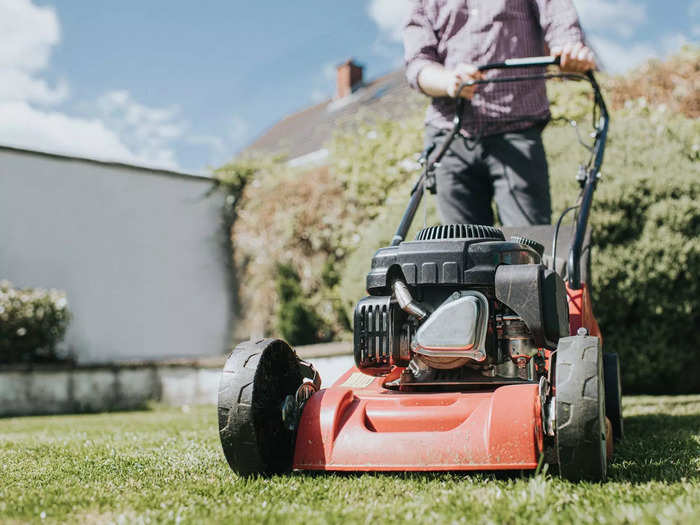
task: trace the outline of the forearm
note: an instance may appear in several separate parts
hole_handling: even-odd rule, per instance
[[[451,78],[450,74],[442,64],[434,63],[426,66],[419,72],[417,82],[420,89],[427,95],[433,97],[444,97],[449,95],[447,91]]]
[[[417,85],[424,93],[432,97],[455,97],[460,96],[468,99],[472,97],[476,89],[476,85],[471,83],[481,78],[481,74],[475,66],[462,63],[457,65],[455,69],[447,69],[442,65],[438,63],[427,63],[419,72],[417,78]],[[460,87],[469,82],[469,85],[465,86],[460,90]]]

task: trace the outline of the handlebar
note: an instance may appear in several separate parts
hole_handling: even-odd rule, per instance
[[[541,56],[539,57],[531,57],[507,59],[505,61],[488,64],[478,67],[478,71],[485,71],[495,69],[509,69],[529,67],[537,67],[553,65],[560,65],[560,56]]]
[[[433,158],[425,161],[425,169],[411,191],[410,200],[391,243],[392,247],[401,244],[409,230],[423,195],[426,181],[436,164],[440,162],[462,127],[465,99],[458,96],[465,87],[477,84],[496,83],[561,77],[573,80],[588,80],[594,92],[594,103],[600,112],[598,122],[594,124],[596,131],[592,155],[586,168],[586,176],[582,183],[582,198],[574,238],[567,262],[567,274],[570,288],[577,289],[581,287],[580,278],[580,258],[594,192],[602,164],[609,123],[609,115],[598,84],[592,70],[582,74],[570,74],[566,73],[529,75],[508,78],[504,77],[500,78],[471,81],[462,84],[457,91],[457,106],[452,129]],[[552,56],[517,58],[479,66],[478,71],[501,70],[541,67],[560,64],[560,58]]]

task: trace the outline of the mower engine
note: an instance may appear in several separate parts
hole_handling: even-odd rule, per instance
[[[367,289],[370,295],[357,304],[354,316],[354,351],[356,366],[366,374],[382,377],[400,369],[399,377],[389,377],[384,387],[403,390],[421,388],[459,389],[481,383],[498,384],[538,380],[545,371],[545,349],[555,349],[559,338],[569,334],[568,310],[565,286],[560,276],[542,264],[543,245],[522,237],[513,237],[507,242],[501,230],[486,226],[464,225],[445,225],[421,229],[415,240],[380,249],[375,255],[367,279]]]

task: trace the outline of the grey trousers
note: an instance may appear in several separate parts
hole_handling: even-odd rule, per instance
[[[542,126],[535,126],[521,131],[483,137],[476,141],[457,136],[436,170],[438,210],[443,224],[470,224],[493,225],[494,219],[491,202],[495,200],[501,224],[505,226],[521,226],[541,224],[549,224],[551,220],[551,204],[547,163],[541,136]],[[426,145],[436,140],[438,149],[449,132],[428,126],[426,130]]]

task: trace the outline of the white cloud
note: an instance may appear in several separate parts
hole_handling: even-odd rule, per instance
[[[55,12],[52,7],[41,7],[33,5],[30,0],[0,0],[0,35],[2,35],[2,46],[0,46],[0,67],[34,71],[44,68],[48,63],[52,47],[60,41],[60,28]]]
[[[605,69],[613,73],[621,73],[633,68],[652,58],[663,58],[676,52],[690,40],[685,35],[678,33],[673,33],[662,36],[653,44],[643,42],[623,43],[598,35],[591,37],[592,44],[601,59]]]
[[[644,26],[650,22],[647,10],[647,3],[630,0],[573,0],[578,12],[589,41],[596,52],[604,68],[614,73],[622,73],[652,58],[662,58],[675,52],[689,41],[688,37],[680,32],[668,33],[652,41],[643,40],[645,33]],[[691,18],[700,11],[700,0],[689,2],[688,13]]]
[[[656,56],[657,48],[645,43],[637,43],[631,44],[618,42],[609,38],[596,35],[590,37],[591,43],[602,62],[602,66],[608,71],[612,73],[620,73],[628,70],[636,66],[650,58]]]
[[[35,6],[28,0],[0,0],[0,101],[12,100],[17,101],[27,100],[41,104],[55,104],[65,99],[68,94],[68,85],[64,82],[52,88],[46,81],[34,75],[48,65],[52,47],[60,42],[60,30],[57,16],[52,8]]]
[[[0,143],[14,146],[66,154],[176,169],[177,165],[173,141],[181,137],[186,126],[180,117],[178,108],[152,108],[138,103],[125,91],[110,91],[99,97],[93,105],[95,117],[86,118],[70,115],[55,109],[70,96],[68,83],[64,80],[53,86],[42,76],[49,65],[52,49],[61,42],[61,34],[59,20],[53,8],[36,6],[29,0],[0,0]]]
[[[0,100],[5,101],[30,101],[34,103],[51,106],[61,102],[66,99],[69,93],[69,89],[67,84],[64,80],[54,87],[50,86],[44,79],[38,78],[27,72],[20,69],[14,69],[9,67],[0,69]]]
[[[0,143],[16,147],[34,148],[45,151],[83,156],[105,160],[117,160],[134,163],[142,161],[125,146],[114,132],[110,130],[98,119],[86,119],[71,117],[59,112],[34,109],[27,102],[9,101],[0,103]]]
[[[128,91],[122,90],[116,90],[105,93],[97,99],[96,105],[100,116],[109,128],[115,131],[120,138],[136,156],[146,163],[173,168],[177,167],[176,155],[171,142],[182,137],[187,125],[180,117],[180,109],[176,107],[164,108],[155,108],[143,105],[134,100]]]
[[[573,0],[580,17],[582,24],[586,30],[595,33],[608,33],[613,32],[624,38],[629,38],[633,36],[638,28],[648,21],[648,17],[645,4],[639,1],[625,0]]]
[[[390,40],[400,42],[402,39],[402,30],[410,14],[412,2],[405,0],[371,0],[368,9],[368,13],[371,19],[376,23],[383,35]]]

